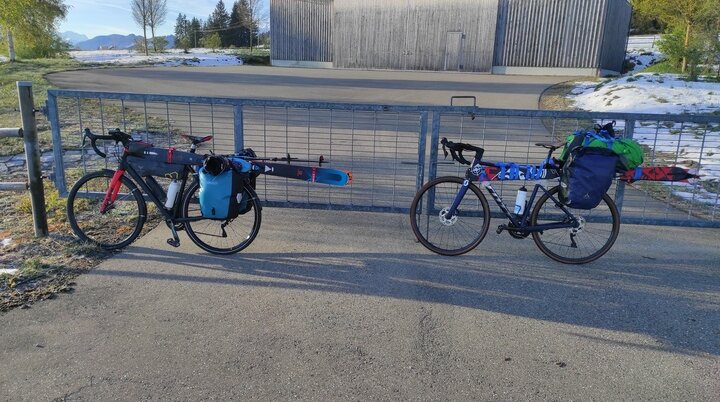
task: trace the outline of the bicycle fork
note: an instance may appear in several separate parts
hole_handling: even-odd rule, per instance
[[[121,183],[121,178],[126,171],[119,169],[114,174],[111,180],[105,196],[101,204],[100,209],[100,213],[104,214],[110,209],[112,209],[114,203],[117,198],[119,191]]]

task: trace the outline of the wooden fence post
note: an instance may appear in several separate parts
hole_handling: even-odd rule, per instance
[[[45,201],[43,183],[42,179],[40,153],[38,143],[32,87],[32,83],[25,81],[18,81],[17,86],[22,124],[26,162],[30,192],[35,234],[36,237],[44,237],[48,235],[48,230]]]

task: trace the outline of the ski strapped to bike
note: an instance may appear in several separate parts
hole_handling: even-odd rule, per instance
[[[553,168],[547,168],[537,165],[525,165],[513,163],[504,163],[500,162],[493,164],[496,166],[483,166],[476,176],[482,181],[501,181],[524,180],[539,180],[554,179],[560,177],[560,170]],[[645,181],[655,181],[688,182],[689,179],[699,178],[700,176],[692,173],[687,169],[675,166],[659,166],[655,167],[640,167],[623,172],[617,178],[622,181],[629,183],[642,180]]]

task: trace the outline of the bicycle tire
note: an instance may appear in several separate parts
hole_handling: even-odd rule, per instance
[[[410,219],[413,232],[420,243],[430,250],[438,254],[449,256],[457,256],[468,252],[475,248],[484,238],[487,233],[490,222],[489,206],[487,200],[478,187],[471,183],[466,194],[458,207],[456,216],[449,220],[443,220],[441,215],[443,210],[435,208],[428,214],[428,206],[433,196],[435,202],[444,208],[449,208],[452,204],[459,189],[465,180],[459,177],[447,176],[434,179],[427,183],[418,191],[413,200],[410,209]],[[473,193],[476,197],[468,196]],[[438,232],[431,235],[431,231]]]
[[[604,194],[602,201],[596,208],[589,210],[568,209],[571,213],[582,221],[580,229],[552,229],[541,232],[533,232],[533,239],[538,248],[546,255],[556,261],[566,264],[585,264],[596,260],[608,252],[618,237],[620,225],[620,215],[614,202],[608,194]],[[567,220],[567,216],[549,196],[553,196],[557,200],[560,187],[556,186],[543,195],[536,203],[532,212],[530,220],[531,225],[537,225],[539,221],[547,223]],[[574,231],[576,236],[570,236]],[[596,245],[601,245],[598,249]]]
[[[102,248],[110,250],[123,248],[133,242],[140,234],[146,219],[147,212],[146,205],[141,193],[133,181],[125,176],[121,177],[121,187],[117,198],[109,209],[104,213],[100,213],[100,207],[111,180],[115,172],[110,170],[104,170],[87,174],[78,180],[68,194],[67,205],[67,217],[74,234],[81,240],[96,244]]]
[[[244,197],[248,197],[248,205],[250,209],[245,214],[239,215],[235,218],[222,220],[208,218],[196,221],[187,221],[184,225],[186,233],[195,244],[204,250],[214,254],[220,254],[225,255],[237,253],[250,245],[258,234],[261,223],[261,208],[256,194],[252,188],[245,186],[243,189]],[[183,198],[182,212],[184,217],[197,217],[202,216],[200,209],[198,194],[199,188],[199,182],[195,181],[188,187]],[[228,233],[239,235],[231,237],[236,240],[229,240]],[[210,244],[217,240],[219,244]]]

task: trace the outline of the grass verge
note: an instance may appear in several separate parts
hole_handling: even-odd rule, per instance
[[[16,81],[32,81],[35,107],[43,106],[47,98],[47,90],[53,86],[44,76],[50,73],[83,68],[81,64],[71,59],[42,59],[19,61],[12,63],[0,63],[0,127],[17,127],[21,126],[20,116],[18,110],[18,99]],[[23,142],[15,138],[0,138],[0,156],[13,155],[23,152]],[[49,125],[45,119],[37,119],[37,124],[40,147],[44,151],[50,149],[52,145]]]
[[[111,254],[94,246],[81,243],[74,238],[66,216],[66,199],[61,197],[49,180],[44,185],[49,234],[47,238],[35,239],[29,192],[0,192],[0,264],[0,268],[18,270],[12,274],[0,274],[0,313],[16,307],[28,308],[35,301],[53,298],[58,292],[72,292],[73,279],[83,272],[94,267]],[[53,86],[45,77],[49,73],[96,67],[85,67],[71,59],[39,59],[0,64],[0,127],[17,127],[21,125],[18,109],[16,81],[30,81],[33,85],[34,102],[37,108],[43,105],[47,96],[47,90]],[[0,156],[20,154],[24,152],[22,141],[16,138],[0,138]],[[43,152],[52,148],[49,123],[38,115],[37,124],[40,147]],[[81,169],[69,169],[65,172],[71,184],[82,174]],[[2,177],[4,181],[13,181],[19,178]],[[148,222],[146,229],[154,226]]]

